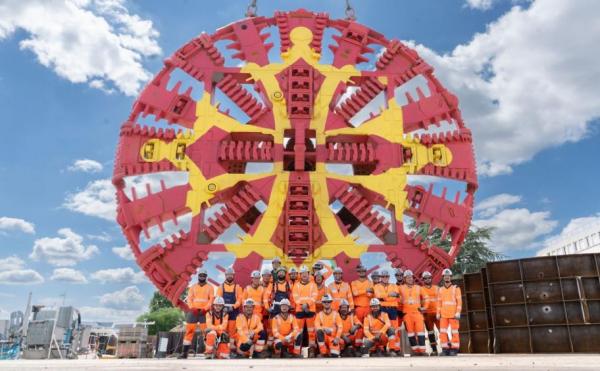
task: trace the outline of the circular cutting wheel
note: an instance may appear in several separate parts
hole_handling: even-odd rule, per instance
[[[354,269],[365,253],[381,253],[392,267],[406,267],[418,274],[427,269],[438,279],[442,270],[452,264],[470,226],[474,193],[477,183],[470,130],[463,124],[456,97],[444,88],[433,74],[433,68],[402,42],[390,39],[354,21],[329,19],[328,15],[301,10],[277,13],[272,17],[251,17],[240,20],[209,34],[201,34],[175,52],[137,98],[130,115],[121,128],[113,180],[117,190],[119,222],[139,265],[164,296],[185,310],[186,306],[179,298],[198,268],[218,252],[235,255],[234,267],[242,283],[265,261],[278,255],[286,266],[308,264],[321,259],[346,269],[346,279],[353,279]],[[427,223],[430,232],[438,228],[451,245],[449,252],[404,230],[409,218],[418,225]],[[161,179],[147,184],[146,191],[128,190],[128,179]],[[173,186],[159,176],[166,173],[183,175],[185,180]],[[170,237],[149,244],[156,232]],[[447,185],[460,188],[456,195],[447,195]]]

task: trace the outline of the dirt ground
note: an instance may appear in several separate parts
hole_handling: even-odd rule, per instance
[[[600,370],[600,355],[567,354],[539,355],[477,355],[469,354],[456,357],[434,357],[370,358],[314,359],[276,359],[242,360],[215,360],[193,359],[184,360],[170,359],[98,359],[62,360],[32,360],[0,361],[0,370],[120,370],[213,370],[224,371],[233,370],[237,371],[246,370],[325,370],[332,371],[369,370],[507,370]]]

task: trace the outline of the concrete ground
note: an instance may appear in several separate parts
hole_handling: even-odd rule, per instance
[[[32,360],[0,361],[0,370],[124,370],[128,371],[141,370],[212,370],[224,371],[233,370],[237,371],[248,370],[285,370],[289,371],[312,370],[342,371],[361,370],[502,370],[510,369],[515,370],[600,370],[600,355],[569,354],[537,355],[469,355],[454,357],[356,358],[328,359],[275,359],[253,360],[214,360],[192,359],[185,360],[169,359],[98,359],[62,360]]]

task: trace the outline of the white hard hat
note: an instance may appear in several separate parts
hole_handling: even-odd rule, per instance
[[[405,271],[404,271],[403,275],[404,277],[413,276],[413,272],[411,270],[407,270]]]
[[[343,273],[343,269],[340,267],[336,267],[333,271],[333,273]]]
[[[218,296],[214,299],[213,304],[214,305],[225,305],[225,302],[223,298],[219,296]]]
[[[279,301],[279,303],[280,307],[282,305],[291,306],[291,304],[289,300],[285,298]]]
[[[448,275],[452,276],[453,274],[451,270],[447,268],[443,270],[442,275]]]
[[[402,275],[404,271],[403,270],[402,268],[398,268],[395,270],[395,274],[398,275],[398,274]]]
[[[382,276],[389,277],[390,275],[388,271],[386,270],[381,270],[380,272],[380,276]]]
[[[202,274],[207,275],[208,273],[206,268],[202,267],[198,269],[198,275]]]
[[[256,270],[251,273],[251,278],[260,278],[261,275],[259,271]]]
[[[300,273],[304,273],[309,272],[308,268],[304,265],[303,264],[300,268]]]
[[[291,267],[289,270],[289,273],[297,273],[297,269],[295,267]]]
[[[271,270],[270,270],[266,268],[264,270],[263,268],[262,275],[272,275],[272,274]]]
[[[254,300],[250,298],[249,298],[244,301],[244,306],[254,306],[255,304]]]
[[[342,306],[349,306],[349,302],[345,299],[341,299],[340,302],[339,306],[341,307]]]
[[[379,299],[375,298],[372,298],[370,301],[370,306],[376,306],[380,305],[380,303]]]
[[[428,271],[424,271],[422,274],[422,278],[431,277],[432,277],[432,274]]]
[[[376,271],[373,271],[371,275],[374,276],[380,276],[380,272],[378,270],[374,270]]]
[[[235,274],[235,272],[233,268],[231,267],[230,267],[226,269],[225,274]]]
[[[322,302],[331,302],[333,301],[332,297],[328,294],[326,294],[322,296],[321,301]]]

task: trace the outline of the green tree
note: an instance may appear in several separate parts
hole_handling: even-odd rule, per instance
[[[463,243],[459,254],[457,257],[452,269],[455,274],[473,273],[478,271],[485,266],[487,262],[496,261],[505,257],[503,255],[493,250],[489,245],[493,229],[488,227],[480,228],[471,226]],[[417,234],[422,236],[432,243],[446,251],[450,251],[451,242],[449,238],[441,239],[441,230],[435,229],[429,236],[427,232],[430,225],[422,224],[416,230]],[[414,229],[414,222],[411,227]]]
[[[157,291],[156,291],[151,300],[149,306],[149,311],[136,318],[138,322],[155,322],[154,325],[149,326],[149,334],[154,336],[157,332],[168,331],[182,322],[184,318],[184,313],[179,308],[173,307],[172,303]]]

